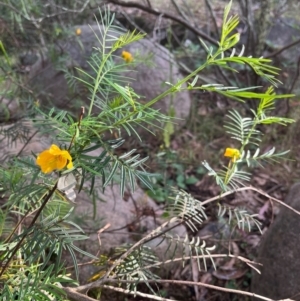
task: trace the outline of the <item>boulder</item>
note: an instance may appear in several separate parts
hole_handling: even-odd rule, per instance
[[[113,248],[128,244],[133,244],[158,227],[163,223],[167,221],[160,217],[163,211],[142,189],[138,188],[133,192],[126,191],[124,198],[120,194],[120,189],[119,185],[115,185],[106,188],[104,193],[99,193],[97,200],[93,203],[97,206],[95,211],[90,197],[86,192],[81,192],[77,197],[74,218],[80,226],[87,230],[89,237],[88,241],[79,242],[79,247],[88,252],[101,255],[110,254]],[[156,256],[161,260],[166,260],[173,254],[175,247],[175,242],[170,248],[168,253],[166,253],[168,249],[170,241],[166,240],[162,242],[162,238],[156,238],[146,244],[154,251]],[[80,268],[80,282],[84,284],[99,268],[95,266],[89,265],[84,267]],[[174,237],[179,237],[184,238],[187,233],[186,229],[183,225],[179,225],[169,233]],[[182,249],[179,246],[176,253],[181,259],[182,253]],[[176,267],[178,263],[171,263],[171,268]],[[88,258],[83,258],[79,261],[88,261]],[[170,263],[166,268],[170,268]],[[161,270],[159,273],[163,274]]]
[[[289,298],[293,300],[300,300],[300,263],[299,252],[300,230],[300,216],[287,208],[283,207],[273,223],[263,237],[258,252],[257,262],[261,263],[263,267],[259,267],[261,275],[254,271],[252,279],[252,292],[259,294],[272,299],[279,300]],[[300,182],[291,187],[290,191],[286,198],[286,203],[300,212]]]
[[[281,17],[274,20],[272,25],[269,30],[267,37],[266,43],[274,49],[278,50],[286,46],[299,39],[300,29],[300,25],[299,20],[290,18]],[[300,45],[299,43],[291,47],[289,47],[279,54],[279,57],[288,61],[295,62],[295,58],[297,58],[300,50]]]
[[[129,71],[122,74],[128,78],[128,84],[142,97],[141,102],[148,102],[166,90],[170,87],[165,82],[175,83],[182,78],[173,56],[166,48],[147,39],[142,39],[131,44],[117,51],[114,56],[115,61],[121,61],[121,54],[123,50],[128,51],[136,58],[136,63],[132,66],[128,66]],[[28,76],[29,82],[32,87],[37,93],[37,97],[44,103],[51,104],[57,107],[70,110],[77,113],[76,109],[82,104],[82,99],[86,104],[88,101],[87,90],[73,86],[70,88],[64,72],[60,69],[60,61],[53,62],[48,55],[39,55],[35,63],[30,66]],[[75,68],[80,68],[90,74],[93,72],[87,61],[100,45],[97,35],[101,39],[102,35],[97,25],[90,26],[86,25],[74,27],[73,35],[58,41],[56,46],[53,51],[52,56],[57,57],[66,56],[66,66],[70,72],[76,72]],[[168,114],[171,102],[174,104],[175,112],[176,117],[186,119],[189,115],[191,104],[191,100],[188,91],[184,91],[179,93],[167,96],[154,105],[154,108],[158,109],[163,113]],[[74,33],[80,28],[80,36]],[[117,32],[112,32],[115,36],[121,34]],[[103,30],[102,26],[99,27]]]

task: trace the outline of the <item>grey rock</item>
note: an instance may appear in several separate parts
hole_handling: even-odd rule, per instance
[[[132,70],[122,74],[129,78],[130,85],[138,94],[142,96],[141,101],[148,102],[169,88],[164,82],[175,83],[182,78],[173,56],[166,48],[146,39],[142,39],[127,46],[115,52],[114,60],[119,61],[123,50],[129,51],[134,57],[139,56],[143,58],[151,57],[151,65],[141,62],[136,63]],[[59,62],[52,62],[48,55],[40,55],[38,60],[31,67],[28,76],[33,87],[38,93],[38,97],[43,103],[47,102],[57,107],[74,111],[82,104],[78,99],[83,100],[87,103],[86,90],[69,91],[65,75],[59,68]],[[96,35],[101,39],[101,34],[97,25],[90,26],[86,25],[74,27],[81,30],[80,36],[73,35],[63,40],[58,41],[54,51],[60,56],[65,55],[70,58],[65,62],[68,69],[75,71],[76,66],[91,74],[92,72],[91,68],[87,61],[99,45]],[[154,108],[158,109],[163,113],[167,114],[170,108],[171,101],[175,109],[176,117],[186,119],[189,115],[191,104],[191,100],[188,91],[184,91],[166,97],[154,105]],[[115,36],[120,33],[112,32]],[[182,120],[177,122],[183,124]]]
[[[261,275],[254,271],[252,281],[252,291],[269,298],[278,300],[283,299],[290,298],[294,300],[300,300],[300,265],[299,252],[300,230],[300,216],[283,206],[279,214],[262,239],[257,258],[257,262],[262,263],[262,267],[259,267]],[[286,203],[300,212],[300,183],[292,186],[286,199]]]
[[[295,41],[299,39],[300,35],[300,24],[298,20],[289,18],[279,18],[273,21],[275,22],[270,27],[267,37],[267,43],[272,48],[277,50],[282,48]],[[293,47],[287,48],[283,52],[279,54],[280,57],[288,60],[288,61],[292,61],[297,58],[300,50],[300,45],[299,43]]]
[[[120,189],[119,185],[115,185],[106,188],[104,193],[99,193],[95,203],[97,209],[94,211],[93,203],[90,196],[86,192],[82,192],[77,196],[74,218],[84,229],[87,228],[90,234],[88,241],[84,241],[78,245],[89,253],[105,255],[110,253],[113,248],[126,244],[133,244],[158,227],[167,220],[160,219],[162,211],[160,207],[140,188],[123,198],[120,194]],[[153,250],[155,255],[161,260],[169,259],[173,253],[175,246],[175,242],[170,248],[167,253],[170,241],[166,240],[162,241],[162,238],[155,238],[146,244]],[[81,269],[80,276],[80,280],[84,282],[93,275],[98,268],[94,266],[88,266]],[[187,233],[185,227],[181,225],[171,230],[170,234],[174,237],[180,237],[183,239]],[[176,252],[180,258],[182,255],[180,246]],[[101,228],[103,231],[98,232]],[[174,267],[174,263],[170,265]]]

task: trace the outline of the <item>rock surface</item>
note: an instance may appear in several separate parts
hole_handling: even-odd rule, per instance
[[[123,50],[129,51],[134,57],[140,57],[130,71],[122,74],[128,77],[128,81],[137,94],[142,95],[141,102],[148,102],[169,88],[164,82],[176,83],[182,77],[171,53],[165,48],[146,39],[142,39],[116,51],[114,60],[120,62],[121,54]],[[87,103],[86,91],[75,90],[71,91],[68,87],[65,75],[59,68],[59,62],[53,63],[49,58],[40,56],[36,63],[32,65],[29,74],[29,78],[32,85],[38,93],[38,97],[44,102],[49,102],[55,106],[60,108],[72,110],[82,104],[79,100],[83,100]],[[87,61],[100,45],[95,34],[101,38],[101,34],[97,25],[91,26],[84,25],[75,27],[82,32],[79,36],[74,35],[57,42],[56,52],[60,52],[67,57],[67,66],[70,71],[74,71],[78,67],[91,74],[92,70]],[[166,97],[154,105],[154,108],[158,109],[167,114],[169,112],[171,100],[175,108],[176,117],[186,119],[189,115],[191,104],[191,100],[187,91],[183,91]]]
[[[286,46],[299,39],[300,31],[300,25],[298,20],[290,18],[277,18],[274,23],[270,28],[269,32],[267,36],[267,43],[273,48],[278,50]],[[300,49],[300,45],[299,43],[294,46],[287,48],[279,54],[279,57],[293,62],[298,56]]]
[[[93,203],[90,197],[85,193],[80,193],[76,200],[77,203],[74,215],[75,220],[85,229],[88,228],[89,239],[86,241],[79,242],[79,246],[83,249],[93,254],[108,254],[112,249],[123,244],[133,244],[166,221],[159,217],[163,212],[159,206],[139,187],[134,193],[125,192],[124,199],[120,194],[120,190],[118,184],[106,189],[104,194],[101,193],[95,203],[96,205],[95,217],[93,220]],[[161,243],[162,238],[156,238],[147,244],[161,260],[169,258],[173,253],[175,245],[170,248],[168,253],[166,253],[169,241],[165,240]],[[95,273],[99,268],[90,265],[80,269],[80,281],[83,283]],[[184,238],[187,233],[185,227],[181,225],[173,229],[170,234],[176,237]],[[181,252],[177,257],[183,256]],[[83,261],[89,261],[86,257]],[[180,252],[179,247],[176,252]],[[96,232],[102,229],[99,233]],[[171,266],[174,266],[174,262]]]
[[[254,271],[252,281],[252,292],[259,294],[272,299],[279,300],[289,298],[293,300],[300,300],[300,262],[299,253],[300,231],[300,216],[286,207],[282,207],[281,211],[262,239],[258,254],[257,262],[262,263],[263,267],[259,267],[261,275]],[[292,186],[286,199],[286,203],[300,212],[300,183]]]

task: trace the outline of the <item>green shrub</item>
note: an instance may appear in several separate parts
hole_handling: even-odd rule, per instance
[[[87,80],[77,77],[90,93],[90,104],[86,111],[82,108],[77,120],[64,111],[55,109],[46,112],[38,106],[34,107],[36,117],[30,117],[41,132],[46,128],[48,135],[52,135],[56,143],[42,153],[9,161],[0,167],[0,189],[3,202],[0,212],[0,232],[2,236],[0,247],[1,265],[0,276],[1,300],[64,300],[68,298],[80,300],[80,293],[93,288],[103,288],[148,297],[152,295],[139,292],[137,285],[143,282],[149,287],[151,294],[155,294],[153,283],[169,282],[158,278],[153,268],[176,261],[185,261],[195,257],[199,266],[206,268],[208,259],[215,268],[214,258],[234,256],[229,254],[212,254],[214,247],[208,247],[205,242],[192,238],[173,237],[167,232],[177,225],[184,223],[193,231],[207,218],[205,211],[207,203],[220,202],[222,197],[243,188],[251,176],[250,168],[264,161],[279,161],[287,152],[275,152],[274,148],[264,153],[259,150],[262,134],[261,127],[276,123],[286,125],[294,121],[287,118],[269,115],[276,99],[285,98],[292,95],[276,95],[272,86],[278,84],[276,77],[278,69],[270,65],[270,59],[243,57],[243,47],[239,53],[235,48],[239,40],[239,34],[234,31],[238,23],[238,18],[229,16],[231,2],[225,9],[220,43],[216,51],[202,42],[207,54],[206,61],[189,75],[146,104],[142,104],[130,86],[123,85],[119,78],[119,70],[128,68],[136,62],[126,57],[126,61],[117,65],[113,59],[115,51],[144,37],[137,32],[127,33],[115,38],[109,37],[112,46],[106,48],[107,31],[102,31],[101,44],[89,62],[95,71],[94,77],[81,71]],[[216,172],[205,160],[202,164],[220,187],[219,195],[202,203],[183,190],[169,189],[170,205],[168,211],[169,220],[133,245],[120,248],[115,258],[108,266],[104,274],[94,276],[92,283],[73,288],[67,286],[77,282],[68,276],[64,265],[63,251],[68,251],[72,258],[77,276],[80,270],[75,256],[77,252],[90,256],[95,263],[107,265],[108,258],[100,259],[76,247],[76,241],[87,239],[81,228],[69,219],[73,206],[74,194],[80,191],[85,183],[89,183],[90,194],[94,193],[96,179],[101,180],[103,190],[112,183],[119,183],[122,196],[127,184],[134,190],[138,181],[148,189],[153,191],[151,175],[145,167],[146,158],[141,158],[135,149],[128,149],[123,155],[115,151],[124,143],[123,133],[139,135],[138,128],[142,123],[151,124],[155,119],[164,127],[171,118],[153,109],[152,105],[167,95],[181,91],[184,83],[188,84],[187,89],[213,92],[242,103],[250,99],[258,100],[258,106],[251,116],[244,117],[236,110],[228,112],[225,129],[233,139],[224,154],[228,159],[228,165]],[[264,93],[255,92],[257,87],[237,88],[216,83],[198,85],[198,74],[204,69],[215,65],[235,73],[238,65],[245,65],[271,84]],[[158,236],[184,248],[182,256],[161,263],[144,244]],[[260,227],[256,217],[239,208],[227,208],[219,203],[219,216],[229,215],[229,222],[235,220],[236,226],[243,230],[251,230],[253,226]],[[102,20],[108,29],[119,30],[113,23],[113,16],[106,11],[102,13]],[[183,179],[179,173],[176,185],[181,188],[193,179]],[[98,150],[99,155],[91,155],[90,151]],[[107,285],[107,283],[118,284],[119,286]],[[241,293],[236,290],[227,290],[236,293]],[[100,113],[95,114],[95,107]],[[111,98],[111,90],[115,96]]]

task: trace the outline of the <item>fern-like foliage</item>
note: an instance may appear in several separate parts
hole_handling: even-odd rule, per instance
[[[262,134],[259,130],[257,130],[253,129],[253,119],[249,117],[243,118],[240,114],[240,113],[235,110],[229,112],[227,116],[227,117],[231,120],[226,123],[224,127],[228,130],[226,132],[230,134],[232,139],[238,140],[241,144],[245,146],[249,143],[254,143],[252,144],[258,145],[261,140],[260,138]]]
[[[261,223],[255,218],[259,215],[257,214],[249,214],[246,210],[239,208],[230,208],[230,207],[219,204],[218,205],[219,208],[218,213],[218,217],[223,217],[226,213],[228,216],[228,222],[230,223],[234,223],[239,229],[243,230],[243,231],[247,229],[250,232],[252,229],[254,224],[255,225],[261,233]]]
[[[208,175],[213,177],[215,179],[216,183],[220,188],[222,192],[228,191],[230,190],[226,183],[224,181],[224,175],[221,175],[214,170],[209,164],[207,161],[203,161],[202,164],[208,171]]]
[[[63,111],[58,112],[52,111],[42,119],[36,120],[36,124],[42,125],[47,128],[50,127],[57,129],[56,137],[61,140],[62,144],[71,139],[71,137],[76,136],[74,140],[74,169],[80,169],[82,174],[82,181],[79,187],[83,187],[84,181],[88,180],[92,180],[91,191],[93,190],[96,177],[102,177],[103,189],[112,182],[118,175],[122,196],[127,178],[128,178],[132,189],[134,189],[136,179],[138,179],[147,187],[151,189],[150,173],[146,172],[143,166],[147,158],[140,158],[140,154],[134,154],[135,150],[132,150],[120,156],[116,155],[115,151],[123,144],[125,140],[121,138],[110,140],[104,139],[104,133],[113,129],[118,129],[117,122],[121,119],[125,121],[120,123],[130,132],[133,127],[130,123],[140,123],[144,119],[148,119],[150,115],[144,116],[142,111],[137,111],[137,115],[129,118],[122,116],[122,109],[116,108],[113,110],[106,105],[103,112],[96,118],[90,117],[82,120],[79,130],[77,123]],[[128,115],[129,111],[125,108],[124,113]],[[94,156],[95,151],[100,154]],[[96,120],[103,120],[97,123]],[[113,118],[118,118],[118,121]],[[155,110],[153,111],[156,116]]]
[[[19,300],[30,301],[34,300],[43,301],[50,301],[54,300],[61,301],[65,300],[65,294],[62,288],[62,284],[68,285],[75,284],[73,280],[66,276],[54,273],[54,264],[50,265],[42,270],[38,265],[34,265],[27,267],[19,263],[20,264],[13,264],[9,274],[1,290],[0,296],[3,301]]]
[[[114,92],[120,93],[120,89],[118,89],[118,84],[122,83],[123,84],[129,80],[125,78],[120,71],[124,70],[125,63],[117,64],[113,58],[113,55],[115,51],[131,43],[139,40],[144,37],[144,35],[136,32],[127,33],[123,33],[123,30],[114,25],[113,26],[114,15],[110,14],[109,11],[100,12],[101,24],[105,24],[105,26],[100,25],[97,19],[99,33],[95,33],[100,45],[96,50],[97,50],[89,62],[90,66],[94,72],[94,74],[89,74],[82,70],[78,69],[80,73],[84,75],[86,79],[77,78],[88,87],[91,93],[91,99],[88,111],[88,115],[90,116],[95,107],[99,106],[98,100],[108,100],[110,95]],[[125,98],[128,97],[125,92],[120,94]]]
[[[264,167],[264,165],[260,162],[262,161],[274,163],[278,163],[281,160],[285,158],[285,157],[289,152],[289,150],[284,151],[277,153],[275,153],[275,147],[274,147],[262,154],[260,154],[260,150],[261,149],[257,148],[254,154],[252,154],[248,149],[247,152],[242,152],[241,158],[237,161],[241,163],[246,162],[249,168],[250,167],[255,167],[259,165],[259,166]]]
[[[25,230],[22,234],[22,236],[26,236],[26,239],[22,249],[26,257],[26,261],[30,264],[36,262],[38,258],[42,258],[43,264],[41,265],[41,269],[48,265],[50,259],[55,253],[56,261],[55,269],[58,269],[58,264],[63,259],[61,258],[63,250],[67,250],[70,254],[74,264],[76,276],[78,277],[77,260],[74,251],[78,251],[83,254],[93,258],[93,256],[75,246],[73,242],[87,239],[87,236],[83,235],[83,230],[77,225],[67,219],[72,210],[64,217],[60,217],[58,211],[43,218],[31,228]],[[46,250],[44,246],[48,246]]]
[[[173,189],[174,194],[175,192],[175,197],[170,196],[169,198],[173,201],[170,209],[172,214],[176,216],[180,219],[185,222],[185,223],[192,231],[196,231],[198,226],[202,224],[207,217],[205,213],[205,209],[202,205],[201,202],[193,197],[188,193],[182,190]]]
[[[213,259],[211,255],[210,257],[212,251],[215,250],[215,246],[208,247],[203,239],[201,242],[200,237],[193,237],[190,240],[187,234],[185,237],[186,238],[174,237],[168,233],[162,237],[170,241],[169,246],[168,252],[171,246],[175,244],[174,249],[170,252],[174,254],[170,257],[173,258],[178,248],[182,254],[182,263],[184,267],[186,258],[190,258],[191,261],[193,256],[196,256],[197,262],[198,267],[199,271],[203,270],[207,271],[207,257],[209,258],[214,268],[216,269],[216,267]],[[202,262],[204,269],[201,269],[201,262]]]
[[[146,281],[147,285],[154,294],[156,294],[152,287],[147,282],[147,280],[156,280],[161,278],[158,275],[154,274],[149,267],[154,266],[159,262],[157,257],[156,257],[151,249],[145,245],[139,246],[141,247],[136,248],[118,265],[116,267],[114,271],[116,273],[117,277],[123,280],[134,281],[133,283],[128,283],[126,288],[132,291],[137,291],[137,285],[141,280]],[[131,246],[123,246],[125,247],[116,248],[115,251],[116,256],[120,255],[126,251]]]
[[[220,170],[219,175],[223,180],[227,187],[227,190],[235,190],[239,188],[240,187],[245,186],[245,182],[249,182],[251,178],[251,174],[248,172],[241,170],[239,170],[237,165],[235,163],[231,168],[225,167],[223,168],[226,170]]]
[[[118,156],[114,154],[114,150],[116,149],[124,143],[124,139],[118,138],[120,139],[106,141],[102,141],[102,143],[82,151],[78,159],[78,165],[82,170],[82,181],[81,186],[83,185],[83,181],[86,180],[91,179],[91,191],[93,190],[96,176],[102,176],[102,181],[103,189],[111,183],[111,182],[116,181],[120,183],[121,196],[124,194],[125,187],[125,183],[129,182],[131,189],[134,190],[136,186],[136,179],[138,179],[147,187],[151,189],[152,188],[150,178],[152,175],[145,170],[143,166],[148,157],[140,159],[140,154],[134,154],[136,150],[134,149],[122,155]],[[95,156],[88,154],[84,154],[96,149],[103,149],[99,156]]]
[[[207,247],[205,241],[201,242],[199,237],[195,238],[194,236],[190,242],[187,235],[183,243],[187,248],[184,248],[184,256],[187,255],[192,256],[192,254],[196,254],[197,258],[198,269],[201,270],[200,260],[201,258],[204,265],[204,270],[206,271],[207,270],[207,266],[205,254],[209,256],[211,251],[215,250],[215,246],[209,247]],[[210,258],[211,262],[216,270],[216,266],[211,256]]]
[[[293,119],[275,116],[267,116],[267,114],[275,108],[275,99],[277,99],[278,98],[275,92],[273,87],[269,87],[266,92],[266,96],[260,100],[260,102],[256,112],[252,110],[253,113],[255,118],[254,119],[257,124],[271,124],[275,123],[283,125],[286,125],[294,122],[294,120]],[[280,97],[282,96],[281,94]]]
[[[269,59],[261,58],[243,57],[244,50],[244,46],[237,56],[235,55],[236,51],[234,47],[239,41],[240,37],[239,33],[232,33],[236,28],[239,23],[239,19],[238,16],[228,16],[231,8],[232,2],[231,0],[228,5],[225,7],[223,20],[222,31],[220,42],[220,46],[217,51],[213,53],[213,49],[208,47],[202,40],[202,43],[206,50],[208,54],[208,60],[209,64],[213,65],[217,65],[223,68],[236,72],[236,70],[228,65],[228,63],[235,63],[243,65],[245,64],[249,66],[256,74],[264,78],[272,84],[276,85],[281,82],[275,77],[278,73],[279,69],[275,67],[270,65],[271,60]],[[232,48],[230,56],[226,57],[224,53]]]
[[[258,165],[263,166],[261,162],[277,162],[289,152],[285,151],[275,153],[275,149],[274,147],[260,155],[260,150],[258,147],[261,142],[263,134],[261,129],[257,129],[259,125],[266,125],[275,123],[285,125],[286,125],[295,121],[293,119],[273,116],[268,116],[268,114],[274,107],[274,101],[278,98],[274,91],[273,87],[269,87],[265,93],[261,96],[257,111],[251,110],[254,116],[248,117],[243,117],[235,110],[230,111],[227,115],[228,119],[225,124],[226,132],[231,135],[231,139],[237,140],[240,146],[234,150],[239,155],[236,157],[232,157],[229,162],[228,167],[224,167],[224,169],[217,172],[212,169],[207,162],[203,162],[203,165],[209,170],[209,175],[213,176],[223,192],[227,191],[231,189],[235,190],[244,185],[244,183],[250,180],[250,175],[247,171],[243,170],[244,163],[246,163],[248,167],[253,167]],[[257,148],[254,152],[246,148]]]

